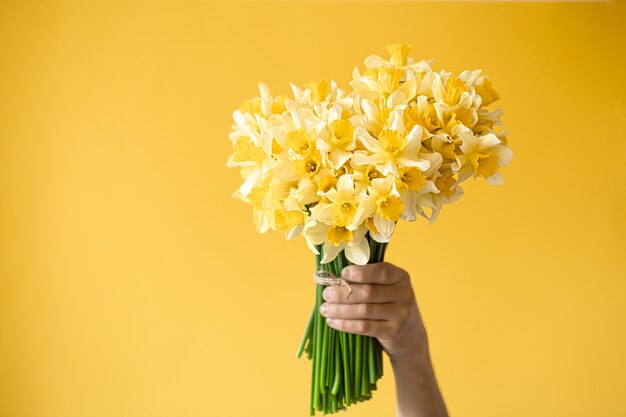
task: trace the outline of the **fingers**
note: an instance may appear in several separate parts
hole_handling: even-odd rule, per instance
[[[323,292],[323,297],[325,301],[335,303],[357,304],[362,303],[384,303],[396,301],[403,296],[402,292],[398,290],[395,286],[389,286],[373,284],[360,284],[350,283],[352,291],[347,300],[348,289],[343,286],[334,285],[326,287]]]
[[[392,336],[398,332],[398,323],[393,321],[381,320],[354,320],[334,319],[328,318],[327,321],[328,325],[333,328],[344,332],[358,334],[380,338],[384,338]]]
[[[382,284],[389,285],[397,283],[409,279],[409,275],[405,270],[394,265],[388,262],[379,262],[377,263],[362,265],[351,265],[344,268],[343,269],[341,274],[343,278],[351,282],[362,283]]]
[[[320,312],[322,316],[337,319],[358,320],[356,319],[373,320],[400,320],[404,319],[406,315],[402,305],[395,303],[373,304],[369,303],[353,304],[345,304],[323,303],[320,306]]]

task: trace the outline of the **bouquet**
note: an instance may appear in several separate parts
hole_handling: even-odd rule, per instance
[[[246,101],[233,114],[234,124],[229,135],[233,149],[226,166],[239,167],[243,181],[233,196],[252,205],[254,223],[258,232],[263,233],[270,229],[283,232],[288,240],[302,235],[316,258],[316,294],[314,306],[297,353],[298,358],[305,352],[312,364],[310,415],[334,413],[358,402],[370,399],[383,372],[383,349],[376,338],[343,332],[330,328],[319,312],[323,289],[328,285],[350,285],[339,276],[344,266],[383,261],[387,245],[399,219],[414,221],[420,216],[434,223],[443,205],[457,201],[463,194],[462,182],[471,177],[483,177],[490,185],[504,182],[499,168],[510,163],[512,152],[507,143],[506,130],[497,131],[502,111],[487,108],[499,98],[488,77],[480,69],[457,74],[431,69],[432,61],[416,61],[408,55],[411,44],[387,45],[389,59],[374,55],[365,58],[363,69],[354,68],[348,92],[332,81],[312,81],[301,87],[291,84],[292,95],[271,95],[267,86],[259,82],[260,95]]]

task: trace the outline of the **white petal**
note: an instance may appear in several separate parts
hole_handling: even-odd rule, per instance
[[[359,139],[369,151],[375,153],[380,150],[380,143],[373,137],[361,126],[356,128],[355,133]]]
[[[377,234],[370,234],[371,238],[375,240],[376,242],[381,243],[385,243],[389,242],[389,239],[379,233],[375,233]]]
[[[400,193],[400,197],[404,205],[404,209],[402,215],[403,219],[409,221],[414,221],[416,218],[416,207],[418,196],[418,192],[408,190],[404,190]]]
[[[501,166],[508,166],[513,156],[513,153],[512,149],[507,146],[503,145],[499,146],[496,146],[495,153],[498,157],[498,165]]]
[[[325,203],[319,203],[311,208],[311,215],[316,221],[321,222],[328,224],[332,224],[332,214],[333,204]],[[324,229],[324,237],[326,232]]]
[[[328,123],[329,125],[333,122],[337,120],[341,119],[342,109],[340,105],[339,104],[335,104],[331,109],[329,113],[328,119]]]
[[[302,128],[302,124],[298,112],[295,110],[290,111],[295,128],[298,129]]]
[[[370,99],[363,99],[361,102],[361,106],[363,111],[367,117],[370,121],[374,121],[378,119],[377,118],[379,112],[378,108],[374,102]]]
[[[351,175],[347,174],[343,174],[338,180],[337,185],[337,189],[341,196],[352,196],[354,193],[354,181]]]
[[[478,151],[481,152],[497,145],[501,142],[499,138],[494,134],[492,132],[481,137],[481,139],[478,147]]]
[[[373,54],[373,55],[368,56],[364,61],[366,68],[377,68],[387,62],[383,59],[383,58],[377,55]]]
[[[385,195],[389,193],[393,184],[395,180],[395,176],[387,176],[389,177],[377,178],[372,179],[372,187],[376,194],[381,195]]]
[[[364,220],[371,216],[376,210],[376,204],[373,198],[368,198],[360,202],[352,224],[348,228],[352,230],[356,229],[362,224]]]
[[[390,129],[395,130],[401,133],[404,133],[404,127],[403,116],[406,105],[396,105],[394,110],[391,113],[390,117],[391,121],[390,125]]]
[[[383,218],[377,213],[374,217],[374,224],[376,228],[381,235],[387,239],[390,239],[395,227],[395,222]]]
[[[253,217],[254,223],[256,228],[259,233],[265,233],[270,227],[270,212],[266,210],[253,210]]]
[[[302,223],[291,228],[285,232],[286,241],[287,240],[291,240],[297,236],[301,234],[302,231],[304,226]]]
[[[259,169],[254,169],[251,173],[246,179],[239,189],[242,195],[245,197],[251,192],[252,188],[256,185],[257,181],[261,176],[261,170]]]
[[[366,239],[361,239],[359,243],[355,245],[348,244],[344,251],[347,259],[354,264],[361,265],[367,264],[370,256],[369,243]]]
[[[407,136],[407,144],[405,148],[405,152],[413,152],[421,147],[421,140],[423,133],[422,127],[419,125],[415,125],[411,130]]]
[[[352,153],[338,148],[336,148],[331,151],[329,156],[332,163],[333,169],[338,169],[351,157]]]
[[[427,171],[430,166],[430,161],[428,160],[411,157],[405,155],[397,159],[398,163],[406,167],[412,167],[410,166],[416,167],[422,171]]]
[[[422,153],[419,155],[421,158],[429,160],[430,164],[429,168],[423,174],[425,177],[429,177],[437,171],[441,167],[443,160],[442,155],[438,152],[433,152],[431,153]]]
[[[325,242],[323,246],[323,250],[324,254],[323,258],[320,263],[326,263],[330,262],[335,259],[339,252],[345,248],[345,242],[342,242],[337,246],[329,242]]]
[[[384,163],[386,161],[386,157],[381,154],[367,155],[363,153],[355,153],[353,159],[356,165],[376,165]]]
[[[458,172],[458,178],[457,183],[463,182],[464,181],[473,175],[474,175],[474,171],[472,165],[468,164],[463,166],[462,166]]]
[[[486,181],[491,185],[502,185],[504,182],[504,178],[502,174],[499,172],[497,172],[492,175],[491,176],[486,178]]]
[[[325,241],[328,228],[329,227],[324,224],[316,221],[310,218],[305,224],[304,231],[303,233],[308,243],[313,245],[317,245],[321,244]]]
[[[387,99],[386,104],[387,108],[393,108],[399,105],[404,104],[408,101],[403,91],[398,89],[391,93]]]

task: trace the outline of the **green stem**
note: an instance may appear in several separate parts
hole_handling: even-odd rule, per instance
[[[350,376],[350,371],[348,358],[347,345],[347,338],[346,333],[340,331],[340,337],[341,349],[343,364],[344,383],[343,385],[345,389],[346,405],[351,405]]]
[[[318,314],[321,295],[323,289],[322,285],[316,284],[316,307],[315,330],[314,366],[314,370],[315,376],[314,381],[315,385],[314,398],[314,403],[315,409],[320,410],[321,405],[320,402],[320,380],[322,360],[321,356],[322,350],[322,317]]]
[[[334,345],[334,361],[335,367],[334,371],[335,371],[334,379],[331,391],[332,395],[337,395],[340,385],[341,378],[340,353],[340,345],[338,341],[339,340],[335,340]],[[339,339],[339,335],[336,335],[336,338]]]
[[[372,385],[376,380],[376,376],[377,378],[374,362],[374,358],[376,354],[376,352],[374,348],[374,338],[370,337],[368,341],[368,355],[369,377],[369,381]]]
[[[315,308],[313,308],[303,337],[297,351],[297,358],[300,358],[305,344],[307,340],[310,340],[311,332],[312,331],[315,318]]]
[[[361,382],[361,396],[364,397],[367,395],[367,389],[366,385],[368,384],[368,379],[367,375],[368,371],[367,361],[368,349],[368,341],[367,343],[368,336],[363,336],[362,346],[361,365],[361,376],[360,374]]]
[[[362,348],[362,336],[358,334],[354,337],[356,338],[355,349],[355,373],[354,392],[357,394],[357,398],[360,394],[361,376],[362,358],[361,360]]]

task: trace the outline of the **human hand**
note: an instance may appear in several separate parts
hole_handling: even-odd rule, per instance
[[[376,337],[380,342],[392,361],[403,357],[423,354],[427,349],[427,339],[409,275],[405,270],[387,262],[363,265],[351,265],[344,268],[341,274],[350,284],[353,292],[346,301],[347,289],[340,286],[328,286],[323,293],[324,302],[320,307],[320,313],[326,318],[329,326],[340,331]]]
[[[367,265],[351,265],[342,270],[342,277],[351,283],[352,293],[346,301],[348,289],[338,286],[329,286],[323,292],[324,303],[320,304],[320,313],[327,318],[327,322],[330,327],[341,331],[376,337],[390,358],[396,380],[397,409],[395,414],[399,417],[448,417],[447,409],[436,380],[429,353],[427,338],[408,272],[386,261]]]

